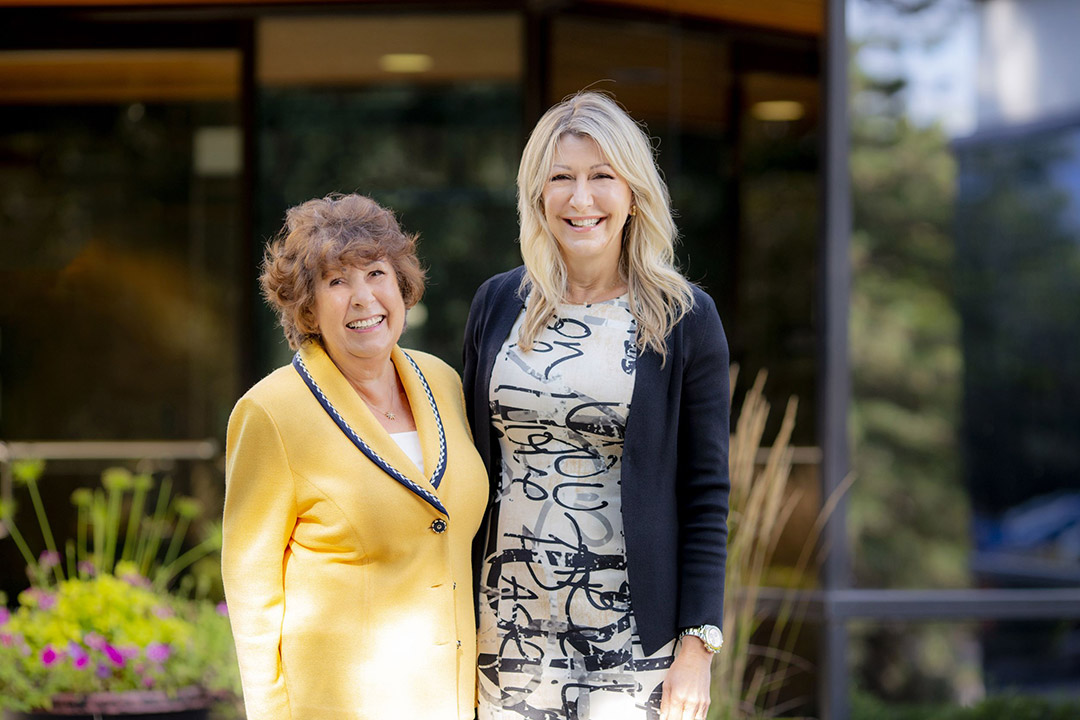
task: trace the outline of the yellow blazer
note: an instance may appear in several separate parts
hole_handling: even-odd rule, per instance
[[[473,445],[465,416],[460,379],[451,367],[432,356],[418,352],[394,349],[391,356],[407,394],[421,441],[426,478],[392,439],[318,344],[303,346],[292,366],[279,368],[250,389],[237,403],[228,422],[222,569],[249,720],[462,720],[474,718],[475,672],[475,630],[469,550],[486,504],[488,488],[486,471]],[[440,462],[439,417],[445,437],[445,462]],[[368,448],[368,455],[346,434],[349,427]],[[422,378],[426,378],[437,413],[432,407]],[[338,412],[337,420],[324,409],[324,403]]]

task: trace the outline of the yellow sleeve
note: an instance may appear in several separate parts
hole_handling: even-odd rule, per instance
[[[226,489],[223,524],[222,574],[240,668],[247,716],[253,720],[292,720],[281,666],[280,647],[284,607],[283,567],[284,555],[296,521],[296,504],[292,472],[276,423],[265,409],[249,398],[241,398],[229,419],[226,448]]]

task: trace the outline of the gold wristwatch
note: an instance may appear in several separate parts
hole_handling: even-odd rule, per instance
[[[691,635],[697,637],[701,640],[708,651],[714,654],[719,652],[723,645],[723,634],[718,626],[706,624],[697,627],[685,628],[679,635],[680,639],[686,636]]]

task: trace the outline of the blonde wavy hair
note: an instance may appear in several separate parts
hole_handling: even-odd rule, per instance
[[[535,126],[523,152],[517,176],[520,245],[526,271],[520,291],[530,298],[517,343],[529,350],[554,312],[557,303],[567,298],[567,269],[556,240],[545,218],[542,195],[550,174],[558,141],[566,134],[587,137],[596,142],[606,162],[630,186],[635,213],[624,228],[618,272],[628,288],[630,310],[637,324],[637,342],[639,350],[650,348],[666,360],[666,338],[674,326],[694,307],[691,285],[674,265],[674,245],[678,235],[671,212],[669,191],[660,174],[648,135],[612,98],[597,92],[579,92],[549,109]]]

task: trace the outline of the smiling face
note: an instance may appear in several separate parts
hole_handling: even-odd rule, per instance
[[[558,244],[564,260],[569,267],[586,266],[617,269],[622,245],[622,236],[632,202],[632,192],[626,181],[619,176],[603,156],[597,143],[589,136],[566,134],[557,141],[551,170],[542,194],[545,219]]]
[[[360,363],[375,368],[389,359],[391,350],[403,332],[406,310],[397,278],[390,261],[381,259],[369,263],[329,269],[316,284],[313,313],[325,350],[339,368]]]

